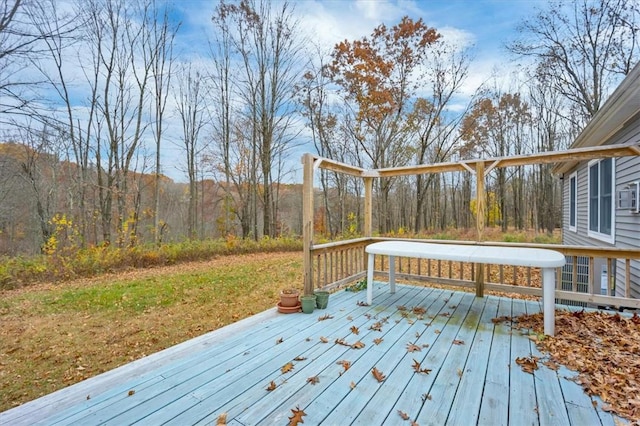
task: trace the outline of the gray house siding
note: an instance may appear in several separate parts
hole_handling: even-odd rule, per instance
[[[563,243],[567,245],[580,245],[604,247],[635,248],[640,247],[640,214],[633,213],[628,210],[616,209],[613,218],[615,239],[613,244],[588,236],[588,162],[583,162],[563,176],[563,226],[562,233]],[[629,183],[640,180],[640,157],[623,157],[614,159],[615,192],[613,197]],[[634,121],[626,126],[607,142],[610,144],[633,143],[640,141],[640,119],[636,116]],[[569,229],[570,202],[570,177],[573,172],[577,172],[576,227],[575,231]],[[626,297],[640,298],[640,262],[633,260],[631,264],[631,294]],[[617,260],[615,275],[615,294],[619,296],[625,296],[625,263]],[[596,292],[601,282],[601,272],[606,266],[606,259],[596,259],[594,266]],[[566,288],[566,276],[571,277],[571,266],[565,269],[563,284]],[[579,267],[579,272],[588,267],[586,258]]]

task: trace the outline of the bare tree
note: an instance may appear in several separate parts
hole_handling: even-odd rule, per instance
[[[182,124],[182,143],[186,157],[187,173],[189,180],[188,232],[189,238],[195,238],[197,233],[198,216],[198,199],[199,159],[206,146],[202,141],[200,133],[207,123],[208,115],[206,102],[209,97],[205,79],[202,73],[194,69],[191,64],[183,64],[180,68],[175,97],[179,117]]]
[[[640,29],[637,24],[638,7],[625,0],[579,0],[575,1],[558,1],[550,2],[534,16],[523,21],[519,28],[521,38],[507,46],[517,56],[534,58],[537,72],[542,80],[552,84],[553,88],[578,107],[579,114],[567,117],[574,120],[580,128],[598,111],[608,94],[622,77],[628,72],[638,59],[638,38]]]

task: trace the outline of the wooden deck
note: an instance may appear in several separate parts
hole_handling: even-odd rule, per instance
[[[539,354],[529,339],[504,324],[493,324],[492,318],[541,311],[540,303],[494,297],[477,298],[469,293],[400,285],[396,294],[389,294],[386,284],[376,283],[373,306],[361,306],[356,302],[365,300],[366,292],[341,292],[331,295],[328,310],[317,310],[312,314],[279,314],[271,310],[116,369],[0,414],[0,425],[41,424],[132,424],[161,425],[215,424],[219,415],[226,412],[228,425],[286,424],[293,408],[298,407],[305,411],[304,424],[346,425],[409,424],[398,412],[403,412],[420,425],[613,425],[625,423],[605,412],[573,382],[564,378],[576,375],[565,368],[555,372],[542,365],[534,374],[524,373],[514,359]],[[379,383],[371,372],[374,366],[387,377]],[[359,349],[336,343],[337,338],[350,345],[361,341],[365,346]],[[416,360],[428,372],[416,373],[412,366]],[[410,310],[421,306],[427,312],[421,317]],[[291,362],[294,366],[290,372],[282,373],[281,368]],[[346,371],[339,361],[350,361],[350,368]],[[307,380],[316,376],[319,382],[312,384]],[[276,390],[266,391],[272,380]],[[410,344],[421,350],[408,351]],[[333,318],[318,321],[325,314]]]

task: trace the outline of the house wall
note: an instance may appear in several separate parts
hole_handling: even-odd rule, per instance
[[[568,245],[579,245],[605,247],[640,248],[640,214],[633,214],[629,210],[615,209],[615,243],[611,244],[588,236],[588,162],[582,162],[574,169],[564,174],[563,185],[563,244]],[[640,157],[623,157],[615,159],[615,195],[629,183],[640,180]],[[636,143],[640,142],[640,119],[636,119],[631,124],[626,126],[610,140],[609,144]],[[569,229],[570,199],[570,174],[577,170],[577,207],[576,228],[575,232]],[[631,294],[626,297],[640,298],[640,261],[632,260],[631,265]],[[615,294],[619,296],[625,296],[625,261],[616,261]],[[596,289],[600,284],[602,267],[606,264],[606,259],[595,259],[595,277]]]

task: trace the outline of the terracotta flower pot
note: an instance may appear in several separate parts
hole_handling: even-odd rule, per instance
[[[293,307],[298,306],[299,302],[298,298],[299,294],[298,290],[294,289],[285,289],[280,294],[280,306],[285,307]]]

